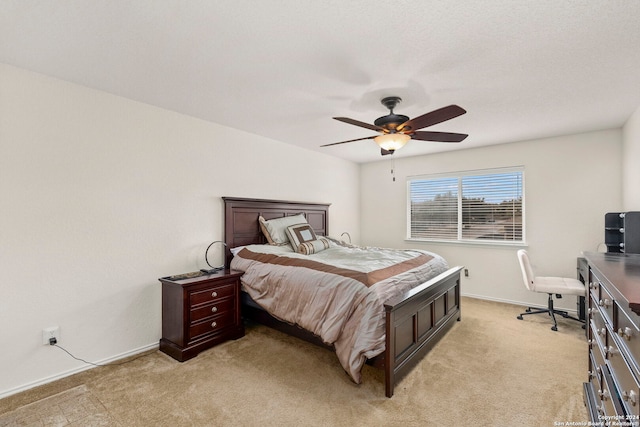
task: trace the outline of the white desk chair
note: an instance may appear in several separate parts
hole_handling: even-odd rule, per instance
[[[524,315],[546,313],[553,318],[554,325],[550,328],[554,331],[557,331],[557,322],[554,314],[558,314],[564,317],[579,321],[585,325],[583,321],[575,317],[570,316],[567,311],[558,310],[554,309],[553,295],[556,294],[556,298],[560,298],[564,295],[570,295],[585,296],[586,291],[583,283],[576,279],[559,277],[536,277],[531,266],[528,255],[526,250],[520,249],[517,254],[520,265],[524,282],[527,289],[533,292],[548,293],[548,308],[532,310],[529,306],[525,312],[516,317],[522,321]]]

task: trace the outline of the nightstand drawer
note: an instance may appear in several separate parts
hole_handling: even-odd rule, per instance
[[[203,336],[220,331],[229,326],[234,326],[235,313],[232,310],[227,312],[206,321],[192,325],[189,329],[189,340],[191,341]]]
[[[222,298],[233,296],[235,292],[235,286],[234,282],[224,284],[220,284],[201,290],[190,292],[189,297],[191,307],[192,306],[209,303]]]
[[[202,306],[191,310],[190,316],[190,320],[191,324],[201,321],[209,317],[217,316],[226,312],[234,310],[235,306],[235,298],[226,298],[224,299],[219,299],[215,300],[213,304]]]

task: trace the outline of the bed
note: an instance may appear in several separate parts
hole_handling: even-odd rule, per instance
[[[461,316],[460,305],[460,274],[462,267],[447,267],[435,276],[384,301],[381,311],[382,345],[381,353],[367,358],[366,363],[383,370],[385,379],[385,395],[390,398],[398,381],[412,369]],[[268,243],[260,225],[259,217],[265,221],[302,215],[318,237],[328,236],[329,204],[223,197],[225,209],[225,238],[226,249],[225,266],[232,266],[233,253],[230,249],[241,248],[246,251],[242,257],[255,250],[253,245],[264,245]],[[243,317],[321,346],[336,350],[336,345],[329,345],[319,336],[268,312],[250,296],[246,289],[242,293],[242,313]],[[337,353],[346,371],[358,382],[356,377],[342,361],[341,354]],[[234,262],[239,265],[239,258]],[[333,241],[331,245],[340,243]]]

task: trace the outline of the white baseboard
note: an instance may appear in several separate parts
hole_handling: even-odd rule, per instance
[[[461,296],[465,297],[496,302],[534,308],[545,309],[548,307],[545,305],[537,305],[526,302],[510,300],[506,299],[494,298],[483,296],[465,293],[461,293]],[[557,306],[554,304],[554,308],[558,310],[567,311],[567,312],[577,314],[577,307],[570,308]],[[554,299],[554,303],[557,301]]]
[[[0,399],[2,399],[10,396],[57,380],[85,371],[97,367],[86,363],[85,365],[48,377],[29,383],[23,385],[15,388],[0,392]],[[142,353],[159,348],[159,343],[155,341],[155,343],[144,346],[118,355],[95,362],[97,364],[107,364],[133,356]]]

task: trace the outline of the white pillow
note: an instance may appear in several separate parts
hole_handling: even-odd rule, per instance
[[[259,218],[260,227],[270,245],[287,245],[289,241],[286,231],[287,227],[297,224],[307,223],[305,216],[301,212],[301,214],[266,220],[261,216]]]

